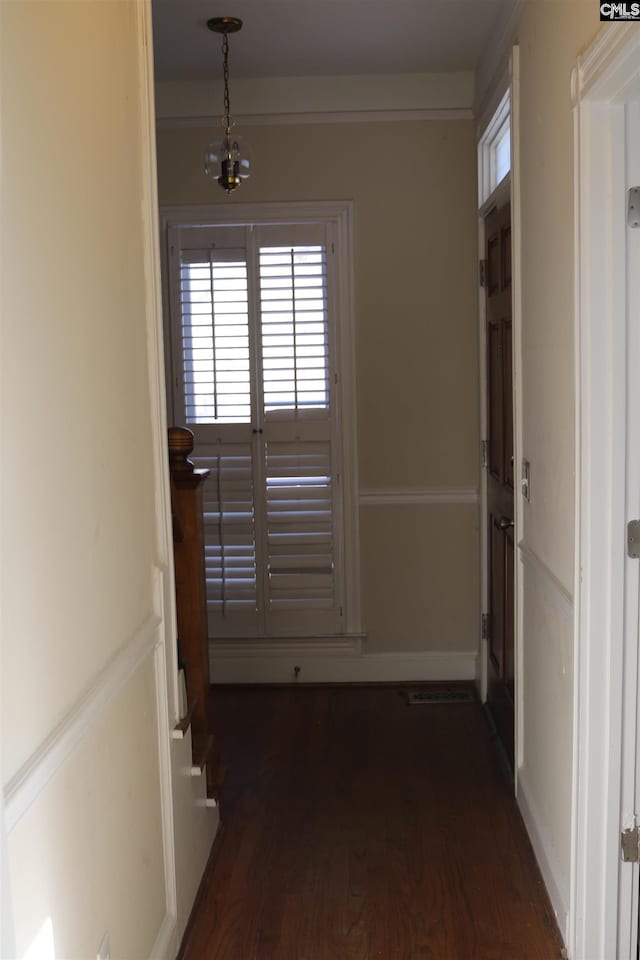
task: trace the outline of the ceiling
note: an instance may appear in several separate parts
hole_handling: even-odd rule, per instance
[[[463,71],[475,69],[492,36],[500,37],[516,0],[153,0],[155,65],[157,81],[200,81],[216,79],[221,70],[221,38],[207,29],[206,20],[223,14],[243,18],[243,31],[230,37],[230,68],[232,77],[315,76]]]

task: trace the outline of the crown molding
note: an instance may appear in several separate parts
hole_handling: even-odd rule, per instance
[[[605,101],[613,101],[624,96],[629,86],[633,85],[634,95],[638,93],[637,51],[640,46],[640,35],[635,24],[626,24],[617,23],[603,25],[587,52],[580,58],[572,73],[571,82],[571,92],[574,105],[584,98]]]
[[[393,75],[369,75],[310,77],[271,77],[259,79],[240,78],[232,80],[233,116],[244,123],[303,122],[350,122],[361,116],[371,119],[395,119],[399,113],[418,120],[451,112],[456,118],[462,110],[466,119],[472,109],[474,94],[474,77],[472,72]],[[168,120],[173,126],[178,121],[209,121],[215,107],[222,107],[222,90],[219,84],[190,82],[161,82],[156,85],[156,116],[162,125]]]
[[[276,114],[237,116],[238,125],[243,126],[331,124],[414,121],[474,120],[473,111],[469,108],[454,109],[404,110],[389,111],[382,110]],[[211,129],[219,124],[219,116],[191,116],[189,117],[163,117],[156,120],[157,129],[204,128]]]

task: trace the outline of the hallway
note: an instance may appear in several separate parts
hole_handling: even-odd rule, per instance
[[[479,702],[408,706],[405,687],[344,687],[215,689],[215,707],[223,764],[229,769],[221,800],[223,830],[182,954],[183,960],[490,960],[549,960],[559,957],[562,945],[533,855]]]

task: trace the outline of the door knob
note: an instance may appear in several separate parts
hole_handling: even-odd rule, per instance
[[[514,526],[514,521],[506,517],[502,517],[499,522],[499,528],[502,530],[506,530]]]

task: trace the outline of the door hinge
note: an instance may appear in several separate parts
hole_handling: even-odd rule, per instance
[[[479,282],[481,287],[486,287],[488,284],[487,278],[488,272],[488,260],[484,259],[479,259]]]
[[[481,639],[485,640],[489,640],[489,614],[484,613],[481,617]]]
[[[523,459],[521,466],[521,490],[523,498],[529,503],[531,499],[530,463],[527,459]]]
[[[481,468],[485,469],[488,465],[488,445],[486,440],[481,440]]]
[[[640,832],[638,826],[628,829],[622,831],[621,836],[621,848],[622,860],[625,862],[636,863],[640,862]]]
[[[635,559],[640,558],[640,520],[632,520],[627,525],[627,552],[629,557]]]
[[[632,228],[640,228],[640,187],[636,186],[629,189],[628,194],[628,206],[627,215],[628,225]]]

